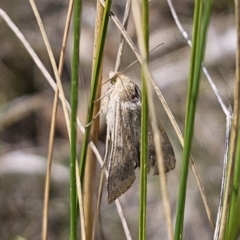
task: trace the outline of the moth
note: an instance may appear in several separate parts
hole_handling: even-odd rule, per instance
[[[111,81],[111,85],[107,92],[102,104],[104,114],[106,114],[107,131],[106,138],[106,151],[104,161],[108,158],[108,167],[109,175],[107,183],[108,203],[110,203],[127,191],[131,186],[135,179],[135,169],[140,167],[140,151],[141,119],[141,92],[138,86],[127,76],[121,73],[110,73]],[[158,126],[161,133],[162,149],[164,160],[165,171],[167,172],[175,168],[176,161],[173,149],[168,137],[160,122]],[[148,173],[152,167],[154,174],[158,174],[158,168],[154,145],[153,134],[150,121],[149,120],[148,133]]]

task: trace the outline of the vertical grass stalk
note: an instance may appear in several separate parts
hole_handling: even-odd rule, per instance
[[[237,239],[239,232],[239,225],[240,205],[240,186],[239,188],[240,180],[240,134],[238,134],[237,146],[236,155],[236,160],[234,168],[233,187],[231,195],[230,206],[226,232],[225,239]]]
[[[103,55],[106,36],[108,24],[109,16],[111,5],[111,0],[107,0],[105,3],[105,6],[103,14],[102,23],[98,23],[100,27],[100,31],[98,34],[98,38],[96,45],[97,45],[95,49],[94,50],[94,58],[92,70],[91,83],[90,97],[88,107],[88,112],[87,116],[86,121],[87,124],[91,122],[93,117],[94,109],[94,102],[96,98],[97,93],[99,84],[98,83],[100,78],[101,72]],[[81,182],[85,185],[84,181],[84,177],[86,161],[87,154],[88,150],[88,146],[91,129],[91,124],[86,128],[82,145],[80,160],[80,176]],[[92,220],[90,216],[87,220],[87,237],[88,237],[92,238],[89,236],[94,232],[88,227],[92,226]],[[88,206],[88,202],[84,202],[84,207]],[[86,213],[90,210],[85,209],[85,213]],[[84,196],[84,200],[86,200],[87,199],[85,195]],[[88,183],[90,179],[88,177]],[[96,33],[95,36],[96,38]]]
[[[86,239],[94,239],[95,230],[95,224],[99,218],[97,215],[97,211],[94,210],[95,194],[95,188],[97,177],[96,173],[97,165],[96,156],[89,145],[87,152],[86,162],[85,166],[84,183],[83,187],[84,189],[84,196],[83,200],[84,204],[83,203],[84,214],[86,233]],[[97,54],[98,44],[101,39],[101,27],[103,23],[102,21],[104,12],[104,8],[98,0],[96,3],[96,11],[95,28],[93,49],[92,66],[93,67],[96,65],[95,62]],[[99,129],[99,117],[92,122],[90,134],[91,138],[95,145],[97,145]],[[101,64],[99,77],[96,95],[96,98],[99,99],[101,95],[102,64]],[[93,113],[93,116],[95,116],[99,113],[100,109],[100,101],[95,101]],[[92,75],[94,70],[92,67]]]
[[[81,0],[75,0],[74,5],[74,31],[73,50],[72,67],[71,72],[72,70],[71,79],[71,107],[72,111],[71,112],[70,124],[71,128],[70,133],[70,149],[71,153],[70,166],[70,240],[77,240],[77,222],[78,218],[77,205],[76,180],[76,155],[77,133],[77,125],[76,121],[78,104],[78,87],[79,55],[79,43],[80,39],[81,13]]]
[[[190,70],[188,86],[187,108],[186,112],[185,129],[184,140],[183,159],[182,168],[181,166],[180,186],[178,200],[178,204],[176,221],[175,234],[175,239],[182,239],[183,232],[184,212],[185,208],[186,192],[188,175],[189,161],[194,125],[194,121],[197,101],[199,89],[200,77],[201,70],[204,54],[206,38],[207,30],[209,22],[210,16],[211,4],[211,0],[208,0],[204,2],[200,0],[196,0],[195,3],[194,17],[193,30],[193,45],[192,49]]]
[[[101,72],[101,67],[103,55],[104,47],[106,36],[108,23],[111,4],[111,0],[108,0],[107,2],[106,0],[102,23],[100,35],[101,37],[99,42],[98,42],[96,58],[94,62],[92,78],[91,79],[91,87],[89,103],[88,108],[88,113],[86,121],[87,124],[92,121],[94,108],[94,103],[96,96],[98,84],[99,77]],[[81,182],[83,182],[86,157],[87,153],[87,148],[89,140],[91,125],[90,126],[86,128],[81,151],[80,164],[80,170]]]
[[[227,177],[229,180],[229,184],[228,182],[229,188],[226,184],[226,195],[224,200],[228,201],[228,195],[230,194],[230,203],[228,215],[228,219],[221,219],[221,226],[224,229],[225,225],[222,221],[225,221],[227,226],[224,240],[225,239],[237,239],[240,230],[239,225],[240,203],[239,187],[240,185],[240,136],[239,125],[240,91],[240,4],[238,0],[235,0],[235,16],[236,32],[237,40],[236,63],[236,75],[234,89],[234,116],[231,134],[230,146],[231,148],[228,161]],[[223,239],[224,234],[220,234],[220,237]],[[236,148],[236,153],[234,152]],[[226,211],[227,213],[227,206]],[[222,209],[225,210],[225,208]]]
[[[141,120],[141,147],[140,168],[140,201],[139,222],[139,240],[147,239],[146,238],[146,210],[147,188],[147,170],[148,148],[148,107],[147,94],[145,81],[146,81],[144,76],[142,76],[142,99]]]
[[[146,77],[147,75],[145,70],[149,60],[148,56],[149,48],[149,5],[148,0],[142,0],[142,18],[143,48],[141,52],[144,61],[142,69],[142,78],[141,76],[142,84],[142,98],[141,121],[141,144],[140,167],[140,197],[139,232],[139,240],[146,239],[146,215],[147,183],[147,171],[148,165],[147,167],[148,153],[148,109],[147,90]]]

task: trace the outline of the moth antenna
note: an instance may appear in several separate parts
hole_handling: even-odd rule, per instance
[[[125,68],[122,72],[123,73],[125,73],[127,69],[128,69],[136,63],[139,61],[137,60],[136,60],[133,62]],[[150,53],[160,46],[164,44],[165,43],[162,43],[158,44],[149,51],[149,53]]]

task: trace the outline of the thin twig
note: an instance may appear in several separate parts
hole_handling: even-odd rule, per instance
[[[56,116],[57,112],[59,89],[58,91],[58,87],[55,92],[53,108],[52,115],[52,119],[50,132],[48,153],[48,157],[46,175],[45,186],[44,199],[43,214],[42,235],[42,240],[47,240],[48,221],[49,201],[50,178],[51,174],[51,170],[53,151],[54,135],[56,120]],[[65,53],[67,38],[69,31],[70,22],[72,11],[73,5],[73,1],[70,1],[68,11],[64,33],[61,51],[59,65],[58,69],[59,75],[60,77],[62,74],[63,65],[64,61]]]
[[[76,161],[76,177],[77,191],[78,197],[79,207],[81,222],[81,238],[82,240],[86,240],[87,239],[86,237],[85,224],[85,220],[83,210],[83,208],[84,210],[83,205],[82,188],[80,177],[78,161]]]
[[[219,239],[222,240],[224,239],[225,230],[227,221],[227,217],[229,212],[229,205],[230,195],[232,190],[235,159],[237,145],[237,141],[239,129],[239,124],[240,102],[240,4],[238,0],[235,0],[235,12],[236,34],[236,40],[237,44],[236,57],[236,67],[235,71],[234,92],[234,104],[233,121],[232,125],[230,143],[229,152],[229,156],[227,166],[226,181],[224,191],[223,204],[221,218],[220,222]]]
[[[56,90],[56,85],[53,79],[42,63],[41,61],[29,43],[24,36],[13,22],[5,12],[0,8],[0,15],[6,23],[14,33],[23,45],[34,61],[37,66],[53,89]]]
[[[103,190],[104,178],[104,174],[103,170],[101,170],[99,184],[97,198],[95,209],[95,216],[93,225],[93,229],[92,240],[96,239],[95,238],[97,222],[98,222],[100,218],[99,219],[100,208],[102,197]]]
[[[67,124],[68,132],[70,135],[70,128],[69,115],[66,107],[65,96],[60,78],[58,72],[57,66],[55,60],[50,44],[44,27],[40,16],[35,3],[34,0],[29,0],[36,18],[45,43],[47,51],[49,55],[50,60],[54,73],[54,75],[56,79],[59,90],[59,95],[62,102],[65,119]],[[54,89],[55,91],[55,88]]]
[[[119,71],[122,57],[123,52],[125,43],[125,40],[123,36],[121,34],[120,42],[119,46],[118,51],[115,67],[115,72]],[[128,21],[131,9],[131,6],[132,0],[127,0],[127,3],[126,3],[124,15],[123,22],[122,24],[125,29],[127,29]]]
[[[202,68],[205,75],[211,87],[217,98],[222,109],[226,116],[229,115],[230,115],[226,106],[223,102],[223,101],[219,94],[216,86],[206,68],[203,64],[202,67]],[[175,10],[174,8],[171,0],[167,0],[169,7],[175,22],[179,30],[182,34],[183,36],[186,40],[189,46],[192,47],[192,43],[188,35],[188,34],[183,27],[180,22],[177,15]]]
[[[48,152],[48,156],[47,165],[45,182],[44,197],[43,211],[42,226],[42,240],[47,240],[48,236],[47,232],[48,228],[48,222],[49,202],[49,197],[50,183],[51,175],[52,159],[53,153],[54,137],[56,118],[57,108],[58,96],[59,95],[55,94],[54,99],[52,114],[52,118],[50,132],[49,141]]]
[[[126,237],[127,240],[132,240],[132,238],[129,230],[128,227],[126,220],[121,207],[119,199],[116,199],[115,202],[119,216],[120,216],[122,223],[125,233]]]
[[[127,68],[128,69],[138,62],[140,61],[136,60],[135,61],[128,65],[122,72],[122,73],[126,72]],[[151,49],[150,49],[149,53],[150,53],[158,47],[162,45],[163,45],[163,43],[159,43],[161,44],[158,44],[154,47]]]
[[[226,120],[226,126],[225,145],[225,149],[223,165],[223,170],[221,187],[219,203],[218,208],[218,210],[216,222],[216,226],[214,231],[214,235],[213,239],[216,240],[218,240],[219,239],[220,227],[222,212],[223,204],[224,192],[226,181],[227,169],[227,165],[229,148],[229,144],[231,125],[232,119],[229,117],[227,117]],[[229,109],[229,113],[231,110],[232,109]]]

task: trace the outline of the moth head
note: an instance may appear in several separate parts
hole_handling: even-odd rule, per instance
[[[118,76],[120,73],[121,72],[118,72],[110,71],[109,75],[111,84],[115,84],[117,80]]]

